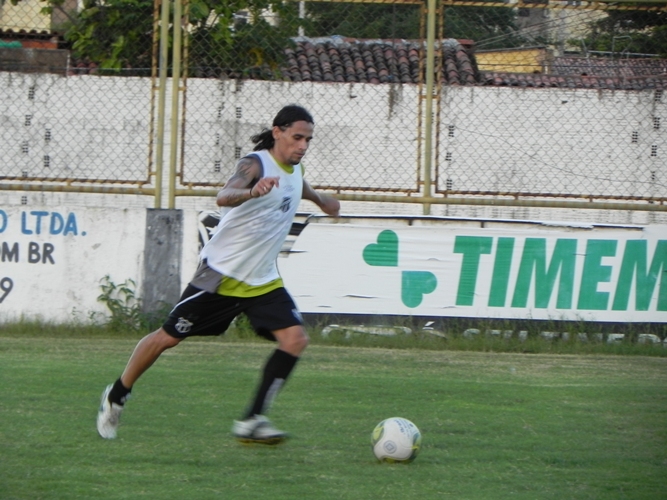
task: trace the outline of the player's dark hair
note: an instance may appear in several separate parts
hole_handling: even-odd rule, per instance
[[[272,127],[277,126],[284,130],[290,127],[295,121],[305,121],[314,125],[314,120],[311,114],[303,107],[296,105],[287,105],[280,110],[273,120]],[[254,151],[266,149],[271,149],[274,145],[275,141],[272,134],[272,129],[264,129],[262,132],[251,137],[251,141],[255,144]]]

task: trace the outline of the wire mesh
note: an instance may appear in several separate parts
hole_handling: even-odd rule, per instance
[[[85,191],[91,186],[114,185],[152,186],[155,149],[170,146],[171,126],[178,127],[177,195],[195,195],[219,187],[231,174],[238,159],[254,147],[249,138],[267,126],[283,104],[300,103],[313,113],[316,123],[315,136],[305,162],[310,184],[361,200],[380,194],[395,202],[405,195],[429,203],[447,199],[512,200],[615,200],[663,205],[667,198],[667,96],[667,8],[663,2],[632,5],[574,1],[505,3],[440,0],[432,11],[424,1],[281,2],[187,0],[184,4],[184,37],[179,116],[174,118],[163,104],[164,128],[156,128],[157,92],[172,101],[170,82],[156,79],[158,65],[171,77],[173,17],[161,20],[161,8],[175,6],[151,0],[21,1],[0,4],[0,153],[2,190],[22,186],[38,190],[47,184]],[[434,19],[436,27],[433,65],[427,60],[426,27]],[[433,66],[436,86],[427,89],[426,69]],[[426,103],[433,99],[433,114],[426,120]]]
[[[119,2],[87,2],[78,14],[76,2],[53,3],[23,0],[15,3],[4,2],[0,8],[0,85],[2,96],[0,100],[0,155],[2,167],[0,179],[38,188],[45,182],[64,185],[70,189],[90,190],[90,185],[101,184],[144,186],[150,183],[149,152],[151,112],[151,82],[150,78],[153,12],[153,3],[145,3],[124,12]],[[138,32],[133,24],[140,21],[141,28]]]
[[[268,127],[277,111],[288,103],[300,103],[312,111],[316,122],[315,136],[305,162],[309,182],[320,188],[355,191],[417,192],[419,175],[418,143],[420,139],[419,120],[420,105],[418,84],[421,80],[423,11],[421,3],[354,4],[344,3],[288,2],[260,12],[244,11],[234,16],[232,41],[210,36],[222,28],[208,16],[206,25],[191,19],[187,52],[188,81],[185,117],[183,121],[184,153],[181,182],[186,186],[218,185],[232,173],[237,159],[252,150],[251,136]]]
[[[441,20],[442,38],[474,37],[474,56],[477,69],[477,86],[466,88],[448,85],[444,80],[439,93],[439,129],[436,144],[436,192],[449,196],[460,195],[591,199],[642,200],[646,202],[664,202],[667,195],[666,149],[667,141],[662,118],[667,110],[664,90],[667,85],[667,60],[658,56],[667,52],[667,33],[660,26],[667,18],[666,11],[609,11],[579,8],[574,2],[556,4],[559,9],[538,1],[516,9],[488,8],[479,6],[446,6]],[[655,36],[646,36],[654,28]]]

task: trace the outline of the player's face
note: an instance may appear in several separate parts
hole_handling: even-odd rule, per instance
[[[297,121],[284,130],[280,127],[273,127],[273,135],[275,140],[275,144],[272,151],[277,161],[284,163],[294,165],[300,163],[308,148],[313,135],[314,124],[304,121]]]

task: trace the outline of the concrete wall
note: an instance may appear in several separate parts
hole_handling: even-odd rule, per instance
[[[546,73],[548,68],[548,60],[549,54],[546,48],[537,47],[524,49],[520,48],[516,49],[511,49],[480,51],[475,51],[475,60],[480,71],[504,72],[517,73],[534,73],[532,72]]]
[[[568,192],[596,192],[628,195],[667,193],[667,96],[651,92],[619,92],[586,90],[473,87],[448,87],[443,89],[438,156],[438,190],[446,189],[448,178],[454,189],[514,189],[530,191],[551,185]],[[313,184],[363,186],[373,189],[407,189],[416,187],[418,157],[418,89],[408,84],[404,86],[222,81],[211,79],[188,79],[184,182],[220,184],[232,173],[236,156],[251,149],[250,136],[269,124],[274,113],[285,103],[298,102],[314,111],[317,135],[305,160],[307,177]],[[0,73],[0,175],[19,178],[58,178],[119,179],[140,183],[149,178],[150,79],[89,76],[61,77],[45,74]],[[516,207],[432,205],[430,213],[435,216],[625,224],[667,224],[667,212],[552,209]],[[152,197],[77,193],[0,191],[0,204],[21,210],[105,207],[132,209],[154,207]],[[417,204],[345,202],[342,211],[349,214],[422,215],[422,207]],[[212,197],[178,197],[177,208],[196,211],[216,209]],[[314,204],[303,201],[299,211],[316,211]],[[170,146],[169,119],[167,115],[166,152]],[[655,118],[661,119],[661,127],[655,128]],[[651,156],[651,147],[656,146],[657,156]]]
[[[150,114],[150,79],[131,78],[69,77],[42,74],[0,73],[0,159],[3,175],[21,177],[115,180],[123,181],[147,179]]]
[[[470,190],[533,193],[567,193],[584,196],[664,196],[667,191],[667,126],[656,126],[655,118],[667,117],[667,98],[656,101],[654,93],[556,89],[476,88],[446,87],[444,95],[444,114],[447,118],[439,136],[441,154],[452,158],[443,164],[440,189],[444,189],[448,178],[453,190]]]
[[[0,6],[0,28],[15,31],[24,30],[28,31],[33,30],[49,30],[51,27],[51,20],[50,16],[45,16],[40,12],[44,5],[38,0],[24,0],[14,5],[9,1],[3,2]]]
[[[14,320],[24,317],[58,321],[77,320],[88,321],[91,312],[105,312],[104,306],[96,300],[100,290],[99,283],[106,275],[117,285],[128,278],[140,280],[144,256],[144,234],[146,223],[145,210],[109,209],[101,208],[81,209],[47,206],[25,208],[2,206],[0,210],[0,277],[4,282],[3,299],[0,305],[0,319]]]
[[[482,87],[444,87],[442,97],[440,134],[438,138],[438,189],[500,191],[583,195],[658,196],[667,190],[667,96],[648,91],[642,92]],[[309,108],[316,118],[316,135],[306,160],[308,179],[317,185],[387,191],[417,189],[418,143],[418,87],[410,85],[329,84],[189,79],[186,107],[183,183],[216,185],[229,177],[238,156],[251,150],[250,136],[269,125],[274,113],[286,103],[297,102]],[[0,158],[3,174],[16,177],[71,178],[142,181],[149,176],[150,79],[84,76],[63,78],[50,75],[0,74]],[[167,149],[171,137],[167,126]]]

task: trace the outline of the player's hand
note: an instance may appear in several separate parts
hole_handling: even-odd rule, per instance
[[[255,198],[263,196],[269,194],[272,189],[279,186],[279,177],[262,177],[251,189],[251,197]]]
[[[321,202],[320,207],[326,214],[337,218],[340,214],[340,203],[337,199],[332,196],[325,194],[320,194]]]

